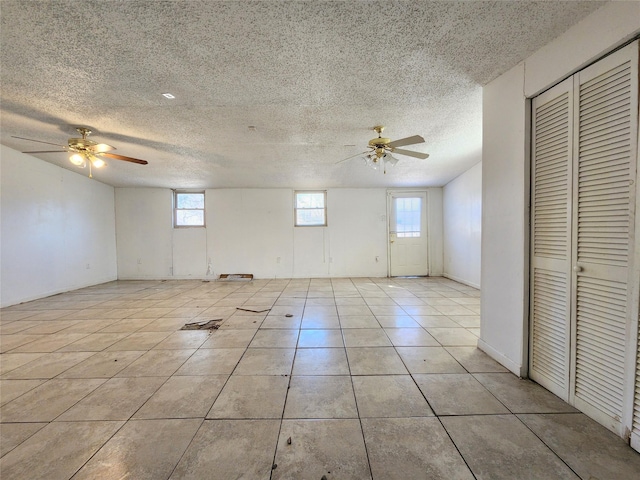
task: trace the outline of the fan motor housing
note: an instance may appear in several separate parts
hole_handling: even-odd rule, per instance
[[[384,146],[391,142],[391,139],[387,138],[379,137],[372,139],[368,142],[369,146],[375,147]]]

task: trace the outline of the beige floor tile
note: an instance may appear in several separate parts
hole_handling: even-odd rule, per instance
[[[526,414],[518,416],[545,444],[565,461],[582,479],[631,479],[640,476],[640,454],[631,449],[629,445],[621,438],[616,435],[583,414]]]
[[[249,346],[251,348],[295,348],[297,344],[299,330],[295,329],[259,329],[256,333]]]
[[[284,412],[284,418],[358,418],[358,414],[351,380],[350,376],[292,376]]]
[[[477,346],[477,342],[478,338],[462,327],[457,328],[427,328],[428,333],[432,335],[442,346]]]
[[[93,355],[60,374],[57,378],[111,378],[145,353],[144,351],[116,351],[112,352],[100,352]]]
[[[312,298],[307,299],[305,303],[305,307],[324,306],[334,306],[334,308],[337,303],[335,298],[329,297],[318,297]],[[336,313],[331,313],[334,315]]]
[[[210,337],[210,331],[206,330],[199,331],[197,330],[178,330],[180,331],[173,332],[153,348],[156,349],[173,349],[178,350],[197,349]]]
[[[53,352],[86,336],[86,333],[62,333],[61,332],[48,335],[44,335],[40,339],[27,343],[11,350],[14,353],[26,353],[49,352]]]
[[[561,413],[576,412],[576,410],[556,396],[537,384],[527,379],[520,379],[511,373],[480,373],[473,376],[513,413]]]
[[[393,418],[385,419],[362,419],[365,441],[374,478],[378,479],[393,480],[443,479],[450,480],[471,480],[475,478],[472,474],[439,421],[434,418]]]
[[[107,350],[112,351],[122,351],[149,350],[158,344],[170,335],[170,332],[162,331],[164,332],[144,332],[138,331],[131,334],[110,346]]]
[[[359,347],[357,348],[348,348],[347,353],[350,369],[352,375],[377,375],[400,374],[407,374],[408,372],[394,348],[390,347]]]
[[[57,420],[62,421],[107,420],[127,420],[150,398],[167,379],[163,377],[137,377],[132,378],[111,378],[74,406],[61,415]]]
[[[247,329],[251,330],[261,327],[266,317],[267,316],[263,314],[259,315],[242,315],[234,314],[223,322],[220,328],[225,329]],[[200,316],[195,320],[199,320]],[[210,317],[205,317],[206,319]]]
[[[353,316],[349,315],[340,316],[340,322],[341,328],[345,329],[366,328],[382,328],[376,318],[372,315],[357,315]]]
[[[2,376],[3,379],[46,379],[53,378],[75,365],[92,356],[95,352],[75,352],[57,353],[58,352],[45,354],[30,362],[7,373]]]
[[[21,333],[26,334],[38,334],[36,335],[50,334],[58,332],[74,325],[80,322],[79,320],[54,320],[50,321],[43,321],[36,325],[28,329],[21,332]]]
[[[337,308],[339,317],[346,316],[363,316],[361,315],[369,316],[374,315],[369,306],[365,305],[338,305]]]
[[[271,475],[274,455],[274,445],[277,440],[280,420],[205,420],[171,476],[175,480],[201,480],[205,478],[213,480],[244,478],[255,480],[269,480]]]
[[[397,316],[406,317],[407,315],[406,311],[395,302],[393,305],[369,305],[369,308],[373,314],[377,317],[383,316],[388,317]]]
[[[154,376],[167,377],[174,374],[193,354],[194,350],[150,350],[117,374],[118,377],[131,377]]]
[[[14,334],[8,335],[2,334],[4,335],[0,335],[0,353],[10,352],[14,349],[27,344],[43,338],[39,335],[34,335]]]
[[[461,326],[455,322],[448,317],[443,315],[415,315],[413,317],[419,325],[425,328],[458,328]]]
[[[297,375],[347,375],[350,373],[345,348],[310,348],[308,349],[297,349],[292,374]]]
[[[418,305],[416,306],[405,306],[403,309],[407,314],[413,317],[418,316],[425,316],[440,315],[444,315],[434,307],[427,305]]]
[[[6,423],[1,425],[0,430],[0,457],[3,456],[15,448],[49,423]]]
[[[353,382],[360,418],[371,417],[409,417],[434,416],[422,394],[412,379],[410,375],[376,375],[372,376],[353,376]]]
[[[472,471],[477,477],[495,480],[532,479],[578,479],[578,477],[537,437],[513,415],[484,415],[480,416],[462,416],[441,418],[442,423]]]
[[[374,347],[393,346],[383,329],[377,328],[375,329],[348,329],[343,331],[344,342],[346,347]]]
[[[15,400],[4,405],[0,411],[0,422],[47,422],[53,420],[104,383],[103,379],[53,379],[27,392]]]
[[[466,373],[465,369],[442,347],[397,347],[397,351],[409,372],[413,374],[430,373]]]
[[[508,409],[503,405],[470,374],[414,374],[413,377],[434,411],[438,415],[462,415],[485,414],[498,414],[509,413]]]
[[[364,300],[368,306],[395,306],[399,304],[393,299],[387,296],[381,297],[365,297]]]
[[[229,375],[217,375],[215,376],[173,376],[163,384],[133,416],[134,419],[188,418],[204,418],[222,389]]]
[[[176,375],[198,376],[199,375],[203,376],[225,374],[231,374],[236,367],[245,350],[244,348],[218,348],[214,349],[199,349],[177,370]]]
[[[180,459],[202,423],[202,419],[163,419],[159,420],[131,420],[119,430],[73,478],[77,480],[110,479],[118,480],[124,478],[140,480],[152,480],[168,478]]]
[[[293,306],[289,305],[285,306],[281,305],[274,305],[268,313],[269,316],[284,316],[288,314],[296,316],[302,316],[304,309],[304,305],[297,306]]]
[[[304,479],[320,479],[324,476],[344,480],[363,480],[371,478],[360,422],[356,419],[329,419],[325,420],[283,420],[280,434],[278,440],[275,462],[277,466],[272,473],[272,480],[289,479],[293,480]],[[291,444],[287,442],[291,437]]]
[[[0,375],[8,372],[24,365],[46,354],[44,353],[5,353],[0,358]]]
[[[367,305],[364,299],[360,297],[349,297],[351,296],[344,297],[336,295],[335,301],[335,305],[340,305],[344,306],[349,305]],[[355,292],[350,292],[353,293]]]
[[[290,375],[295,353],[295,349],[255,348],[251,348],[246,350],[239,363],[234,371],[234,375]]]
[[[377,320],[383,328],[419,328],[420,326],[413,318],[407,315],[393,315],[389,316],[381,315],[376,315]]]
[[[130,333],[122,332],[120,333],[92,333],[77,341],[67,345],[58,350],[59,352],[72,351],[89,351],[98,352],[103,350],[121,340],[127,337]]]
[[[0,468],[3,480],[39,480],[66,479],[71,478],[78,469],[122,426],[123,422],[59,422],[51,423],[44,427],[6,455],[0,461]]]
[[[263,329],[299,329],[301,325],[301,317],[269,316],[261,323],[260,328]]]
[[[321,329],[323,330],[301,330],[298,342],[298,348],[333,347],[343,347],[344,345],[341,331],[339,330]]]
[[[125,332],[132,333],[137,331],[153,321],[153,318],[138,319],[140,318],[129,318],[118,321],[107,326],[98,332],[102,333],[116,333]]]
[[[440,344],[429,334],[423,328],[385,328],[385,334],[389,337],[392,344],[397,347],[402,346],[439,346]]]
[[[289,378],[284,376],[239,376],[233,375],[229,379],[208,413],[206,418],[231,419],[272,418],[281,418],[287,393]]]
[[[466,328],[480,328],[480,315],[469,316],[465,316],[457,315],[455,316],[450,316],[450,318],[459,325]]]
[[[245,348],[249,345],[257,331],[257,327],[254,329],[220,329],[212,331],[208,339],[202,344],[200,348]]]
[[[3,405],[19,397],[25,393],[35,388],[45,382],[47,380],[41,379],[34,380],[0,380],[0,405]]]
[[[470,373],[495,372],[507,372],[509,371],[486,354],[476,347],[445,347],[448,352]]]
[[[306,315],[302,318],[301,329],[340,329],[340,323],[339,319],[337,315],[329,316],[317,316],[307,317]]]

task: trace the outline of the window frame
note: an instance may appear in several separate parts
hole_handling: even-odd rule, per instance
[[[173,190],[173,228],[181,229],[182,228],[206,228],[206,194],[204,190]],[[200,211],[204,212],[203,213],[203,220],[202,225],[178,225],[178,210]],[[178,208],[178,196],[182,194],[201,194],[203,198],[203,208],[191,208],[187,209],[183,208]]]
[[[294,227],[328,227],[327,195],[327,190],[295,190],[293,198],[293,213]],[[320,224],[298,224],[298,216],[297,214],[298,210],[316,210],[316,208],[311,209],[309,208],[299,208],[297,205],[297,199],[299,194],[323,194],[323,206],[322,210],[324,211],[324,223]]]

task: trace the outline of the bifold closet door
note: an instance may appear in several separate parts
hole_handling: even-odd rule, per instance
[[[573,284],[575,289],[572,308],[576,324],[572,331],[572,366],[570,403],[621,435],[631,424],[630,416],[633,387],[633,363],[637,342],[637,331],[631,332],[633,314],[637,318],[638,299],[635,284],[637,276],[630,267],[633,258],[636,166],[638,123],[638,44],[634,43],[574,75],[574,152],[573,193]]]
[[[570,352],[571,262],[571,205],[573,114],[573,79],[570,78],[535,98],[532,104],[532,205],[531,294],[530,377],[566,401],[569,397]]]

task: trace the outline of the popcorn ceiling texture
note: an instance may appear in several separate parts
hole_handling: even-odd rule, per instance
[[[116,153],[149,160],[145,167],[112,160],[94,178],[111,185],[183,188],[266,187],[304,188],[441,186],[481,160],[481,88],[605,3],[592,1],[333,1],[163,1],[111,0],[43,1],[3,0],[0,12],[1,143],[20,151],[43,150],[46,145],[14,139],[13,135],[62,144],[75,133],[74,126],[83,124],[94,129],[93,139],[116,146]],[[385,174],[368,169],[358,157],[336,165],[337,161],[364,150],[376,124],[386,125],[384,136],[396,139],[420,133],[427,143],[406,148],[431,153],[428,160],[399,156],[400,163]],[[73,170],[64,153],[34,155]],[[177,96],[173,101],[163,97],[165,91]]]

